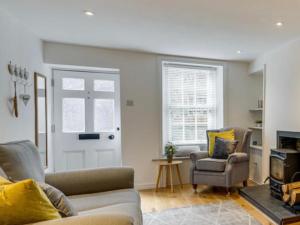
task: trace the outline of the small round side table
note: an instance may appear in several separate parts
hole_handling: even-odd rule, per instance
[[[159,164],[159,170],[156,185],[156,191],[158,191],[159,187],[160,180],[163,170],[163,168],[166,168],[166,187],[168,184],[168,179],[170,183],[171,192],[174,192],[173,182],[173,178],[172,171],[173,167],[175,167],[177,172],[177,175],[182,189],[183,186],[181,177],[179,167],[180,164],[182,164],[182,161],[178,161],[176,160],[169,163],[166,161],[160,161]]]

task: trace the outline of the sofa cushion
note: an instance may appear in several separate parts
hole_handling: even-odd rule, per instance
[[[90,194],[86,194],[69,196],[68,197],[70,201],[74,207],[78,212],[83,211],[85,211],[117,204],[128,203],[133,203],[137,205],[138,206],[140,206],[140,197],[138,193],[133,189],[122,189],[118,190],[105,192],[102,192]]]
[[[135,203],[122,203],[118,204],[108,205],[107,206],[90,210],[78,212],[80,216],[96,214],[101,214],[108,215],[106,214],[114,215],[112,214],[118,215],[122,215],[131,217],[134,221],[134,225],[139,225],[143,224],[142,217],[142,213],[140,207]]]
[[[225,159],[221,159],[207,158],[203,158],[205,159],[201,159],[197,160],[196,165],[196,169],[202,171],[208,171],[219,172],[223,172],[225,169],[227,160]]]
[[[79,215],[100,214],[116,214],[130,216],[135,220],[134,224],[142,224],[142,220],[141,215],[142,215],[140,207],[140,197],[137,191],[133,189],[123,189],[119,190],[89,194],[67,196],[74,207],[79,213]]]
[[[0,166],[3,170],[9,179],[14,181],[18,181],[26,179],[33,179],[37,181],[44,182],[45,178],[44,169],[41,162],[39,153],[37,149],[33,143],[29,141],[21,141],[17,142],[12,142],[4,144],[0,144]]]
[[[19,182],[1,185],[0,190],[0,224],[4,225],[8,225],[25,224],[42,221],[56,219],[60,219],[61,217],[57,210],[53,206],[45,194],[39,186],[35,181],[31,179],[27,179]],[[8,180],[5,182],[9,182]]]

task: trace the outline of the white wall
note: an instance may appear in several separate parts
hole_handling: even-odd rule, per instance
[[[251,67],[254,71],[262,68],[263,64],[266,64],[266,75],[265,104],[265,148],[265,154],[269,155],[270,149],[276,147],[276,131],[278,130],[295,131],[300,132],[300,90],[299,86],[300,82],[300,39],[286,44],[272,51],[267,53],[260,57],[251,64]],[[263,178],[267,177],[269,173],[269,161],[267,157],[264,157],[263,168]]]
[[[245,63],[235,62],[228,62],[227,65],[228,70],[227,73],[227,78],[223,81],[225,82],[224,87],[225,96],[224,107],[225,113],[224,117],[225,117],[224,123],[225,127],[232,126],[247,128],[254,123],[249,112],[249,109],[255,107],[256,101],[253,95],[253,89],[257,89],[256,87],[257,83],[253,82],[253,78],[248,74],[249,65]]]
[[[34,117],[35,119],[34,102],[34,89],[33,85],[29,88],[28,92],[31,96],[31,99],[26,107],[19,98],[19,118],[14,117],[9,109],[8,99],[14,95],[13,84],[10,79],[10,76],[8,72],[7,65],[11,60],[13,64],[24,67],[29,71],[31,81],[33,84],[33,75],[35,71],[43,74],[47,74],[45,65],[43,63],[43,55],[42,51],[43,49],[41,40],[32,33],[18,21],[0,8],[0,86],[0,143],[11,141],[28,139],[34,142],[35,128]],[[23,91],[23,87],[19,85],[18,95]]]
[[[148,187],[153,187],[156,174],[156,164],[151,160],[158,157],[161,151],[161,85],[160,62],[162,58],[169,58],[171,57],[152,54],[118,50],[113,50],[98,48],[45,42],[44,47],[44,59],[46,63],[53,64],[69,65],[93,67],[116,68],[120,69],[121,95],[122,142],[123,158],[123,165],[135,167],[136,177],[136,183],[139,188]],[[249,77],[247,75],[249,67],[247,63],[233,62],[219,62],[225,65],[226,70],[225,79],[225,89],[226,89],[224,102],[225,106],[225,125],[236,125],[246,127],[249,125],[248,113],[249,105],[247,102],[249,98],[247,85]],[[184,168],[185,181],[188,182],[188,163],[185,163]],[[126,99],[130,99],[134,101],[134,107],[126,107]],[[192,59],[182,58],[182,60],[188,60],[199,61],[199,59]]]

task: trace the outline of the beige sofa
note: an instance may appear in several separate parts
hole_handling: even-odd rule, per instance
[[[70,200],[79,215],[77,216],[48,221],[41,222],[30,224],[33,225],[96,225],[143,225],[140,201],[140,197],[137,191],[133,190],[134,182],[134,171],[130,168],[107,168],[88,170],[65,172],[49,174],[43,174],[43,170],[40,161],[36,161],[39,156],[35,147],[30,141],[23,141],[19,142],[14,142],[0,145],[0,170],[9,178],[18,180],[22,179],[31,178],[50,184],[63,192]]]

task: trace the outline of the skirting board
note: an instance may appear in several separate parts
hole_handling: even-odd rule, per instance
[[[155,189],[156,188],[156,184],[152,183],[148,183],[150,184],[135,184],[135,188],[136,190],[140,190]],[[179,185],[175,183],[174,185]],[[188,183],[183,183],[184,185]],[[161,186],[164,187],[164,186],[165,185]]]
[[[135,184],[135,189],[137,190],[141,190],[154,189],[156,186],[157,185],[153,183],[149,183],[147,184]]]

